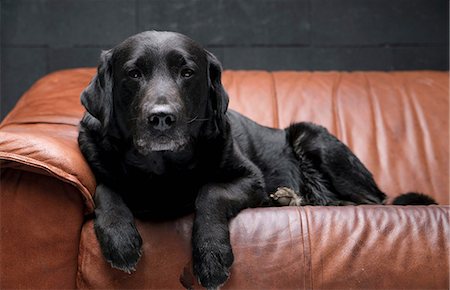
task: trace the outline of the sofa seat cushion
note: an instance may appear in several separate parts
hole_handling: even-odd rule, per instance
[[[230,232],[235,261],[231,269],[230,279],[222,289],[417,289],[442,289],[448,286],[450,226],[448,217],[450,208],[445,206],[420,206],[412,207],[390,206],[349,206],[345,207],[293,207],[246,209],[231,221]],[[138,221],[137,226],[143,238],[143,254],[134,273],[128,274],[112,268],[103,258],[93,228],[92,220],[83,226],[79,260],[78,287],[82,289],[106,288],[111,289],[182,289],[183,285],[199,289],[191,270],[191,259],[190,240],[192,224],[192,215],[174,221],[158,222]]]

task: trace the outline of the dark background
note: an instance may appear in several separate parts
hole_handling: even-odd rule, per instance
[[[132,34],[146,30],[171,30],[185,33],[203,44],[221,60],[225,69],[306,70],[414,70],[421,69],[448,70],[449,0],[193,0],[0,0],[1,18],[1,119],[9,112],[21,94],[37,79],[52,71],[72,67],[95,66],[101,49],[108,49]]]

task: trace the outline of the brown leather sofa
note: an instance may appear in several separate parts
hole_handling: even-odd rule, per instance
[[[247,209],[231,221],[231,238],[235,256],[230,278],[223,289],[448,289],[449,285],[449,124],[449,72],[420,71],[412,72],[295,72],[225,71],[223,81],[231,97],[231,107],[267,126],[284,127],[295,121],[312,121],[323,125],[349,146],[373,173],[378,184],[391,198],[402,192],[415,191],[428,193],[439,202],[439,206],[386,206],[294,207]],[[130,275],[111,268],[103,259],[93,229],[92,217],[95,180],[77,145],[77,126],[83,110],[79,100],[80,93],[95,73],[93,68],[54,72],[38,81],[20,100],[15,108],[3,121],[0,127],[1,190],[1,259],[0,288],[109,289],[176,289],[185,286],[199,288],[191,271],[190,237],[192,216],[170,221],[137,223],[144,242],[144,253],[135,273]]]

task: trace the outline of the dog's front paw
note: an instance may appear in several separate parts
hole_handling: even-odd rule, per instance
[[[198,245],[198,247],[194,247],[193,258],[193,265],[194,273],[202,286],[208,289],[216,289],[225,283],[229,277],[230,274],[229,269],[233,263],[234,257],[232,251],[231,246],[217,243],[203,243],[203,245]]]
[[[97,219],[94,223],[95,232],[105,259],[110,263],[112,267],[123,271],[129,274],[136,269],[136,266],[142,254],[141,250],[142,244],[142,240],[138,232],[133,223],[126,222],[112,223],[106,226],[101,224]]]

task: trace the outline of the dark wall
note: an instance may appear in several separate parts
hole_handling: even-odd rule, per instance
[[[1,120],[12,107],[20,96],[35,80],[51,71],[70,67],[95,66],[100,50],[110,48],[128,36],[144,30],[170,30],[182,32],[201,42],[219,57],[226,69],[307,70],[404,70],[427,69],[448,70],[448,0],[194,0],[1,0]]]

